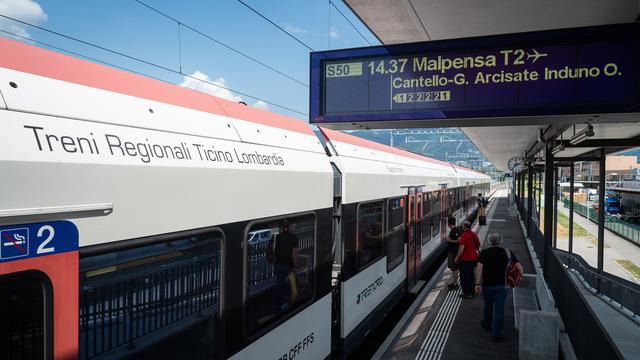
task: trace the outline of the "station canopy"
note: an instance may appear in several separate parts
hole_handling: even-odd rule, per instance
[[[633,0],[604,1],[600,0],[534,1],[493,0],[485,1],[451,0],[417,1],[407,0],[343,0],[381,42],[384,46],[312,53],[311,123],[336,129],[389,128],[458,126],[496,167],[508,171],[508,161],[514,157],[530,157],[541,149],[545,140],[568,145],[557,149],[555,156],[561,158],[586,157],[601,148],[627,149],[636,145],[640,134],[640,22],[640,2]],[[590,123],[588,140],[576,147],[567,141],[585,131]]]

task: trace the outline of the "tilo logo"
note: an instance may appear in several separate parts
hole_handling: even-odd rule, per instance
[[[377,288],[383,284],[383,278],[379,277],[362,291],[357,296],[357,304],[359,304],[365,299],[373,293]]]

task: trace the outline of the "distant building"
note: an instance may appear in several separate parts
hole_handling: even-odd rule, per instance
[[[619,182],[625,180],[640,180],[640,165],[636,156],[617,155],[619,156],[607,156],[606,161],[606,180]],[[576,181],[587,182],[599,182],[599,162],[595,161],[580,161],[575,163],[575,175]],[[568,167],[562,169],[562,176],[568,179],[570,176]]]
[[[640,181],[624,181],[617,186],[611,187],[610,190],[614,191],[620,196],[621,200],[621,205],[623,212],[628,213],[640,213]]]

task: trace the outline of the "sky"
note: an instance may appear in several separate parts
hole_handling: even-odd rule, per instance
[[[165,13],[183,25],[156,12],[133,0],[116,0],[108,1],[84,0],[0,0],[0,14],[11,17],[164,67],[173,71],[155,67],[0,17],[0,30],[29,39],[32,44],[44,47],[43,43],[166,81],[236,101],[243,101],[250,105],[308,121],[309,88],[299,83],[309,84],[309,50],[236,0],[196,0],[182,1],[160,0],[139,0]],[[359,34],[327,0],[241,0],[316,51],[321,50],[366,46],[380,43],[340,0],[334,0],[334,4],[356,27],[366,39]],[[193,28],[299,81],[289,79],[187,28]],[[244,94],[235,93],[197,80],[202,80],[236,90]],[[274,104],[282,105],[294,111],[278,107]],[[0,36],[13,37],[4,32]]]

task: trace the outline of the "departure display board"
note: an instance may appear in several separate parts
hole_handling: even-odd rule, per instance
[[[311,53],[311,109],[310,122],[319,124],[408,120],[461,119],[501,117],[527,117],[576,114],[631,113],[640,111],[640,24],[615,25],[426,42]]]

